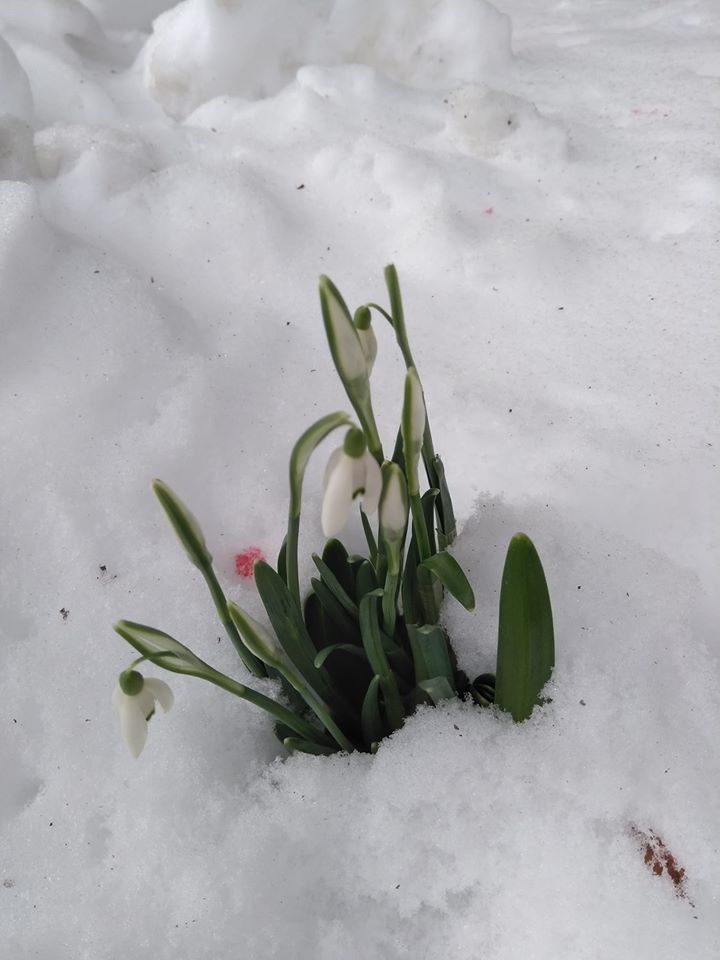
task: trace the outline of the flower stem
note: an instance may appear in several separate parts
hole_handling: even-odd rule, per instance
[[[298,542],[300,519],[300,515],[294,516],[290,515],[288,519],[288,523],[285,552],[286,574],[286,580],[289,591],[295,600],[300,610],[301,604],[299,584],[298,561]]]
[[[226,598],[212,567],[208,565],[200,568],[212,596],[219,618],[229,638],[248,670],[256,677],[263,678],[267,676],[267,671],[263,662],[247,649],[229,615]]]

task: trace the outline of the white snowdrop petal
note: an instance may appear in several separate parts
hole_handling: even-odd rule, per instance
[[[342,446],[335,449],[331,454],[325,469],[323,483],[325,489],[327,487],[330,477],[338,463],[339,459],[345,454]]]
[[[148,681],[144,680],[142,691],[128,699],[135,702],[147,720],[155,710],[155,698],[151,690],[148,686]]]
[[[121,709],[123,702],[126,697],[118,683],[113,691],[111,700],[113,709],[117,711]]]
[[[372,514],[377,510],[382,488],[382,476],[380,467],[374,457],[367,451],[364,456],[365,488],[365,492],[362,499],[364,511],[368,514]]]
[[[343,454],[338,460],[328,480],[323,501],[321,516],[321,522],[324,535],[329,538],[336,536],[344,528],[349,515],[353,489],[353,468],[352,459]]]
[[[168,712],[172,708],[174,701],[174,696],[171,689],[167,683],[157,678],[150,678],[144,680],[144,689],[148,689],[156,702],[159,703],[164,712]]]
[[[139,757],[147,740],[148,724],[137,697],[127,697],[120,711],[122,736],[134,758]]]

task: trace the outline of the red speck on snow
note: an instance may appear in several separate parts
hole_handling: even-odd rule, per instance
[[[256,561],[265,559],[262,549],[252,546],[235,555],[235,568],[238,575],[244,578],[252,578],[254,565]]]

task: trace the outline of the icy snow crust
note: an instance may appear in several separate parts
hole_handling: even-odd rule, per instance
[[[715,960],[720,954],[720,813],[717,450],[720,9],[712,0],[609,2],[370,0],[190,0],[164,12],[163,0],[0,0],[0,213],[2,520],[0,756],[0,912],[4,957],[52,960],[235,960],[475,960]],[[352,304],[384,298],[381,267],[392,260],[399,268],[413,345],[463,528],[456,551],[477,588],[477,613],[446,609],[462,666],[474,673],[492,668],[499,580],[507,539],[518,529],[533,536],[545,561],[556,614],[558,664],[548,704],[523,726],[463,703],[420,712],[374,756],[282,757],[263,714],[198,681],[172,677],[176,709],[151,721],[147,751],[134,763],[120,741],[109,693],[131,653],[109,629],[120,615],[161,627],[237,678],[244,671],[213,621],[210,602],[148,492],[150,477],[167,479],[199,516],[229,595],[260,616],[252,584],[237,578],[232,557],[252,545],[273,557],[283,536],[288,448],[312,419],[346,405],[324,345],[316,292],[317,275],[328,272]],[[378,328],[382,351],[372,379],[381,428],[390,443],[401,402],[401,368],[386,329]],[[647,868],[634,828],[658,833],[686,873],[685,897]],[[306,480],[302,549],[318,548],[321,453]]]

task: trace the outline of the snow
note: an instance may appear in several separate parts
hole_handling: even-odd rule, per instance
[[[519,959],[715,960],[720,954],[720,827],[717,389],[720,180],[717,137],[720,13],[712,0],[413,0],[188,0],[171,9],[159,0],[0,0],[0,448],[2,452],[0,905],[5,955],[14,960],[114,960],[125,957],[293,960]],[[462,702],[421,711],[374,756],[285,757],[260,711],[192,678],[172,677],[174,710],[151,721],[146,751],[134,762],[121,742],[109,695],[133,654],[109,628],[120,616],[156,625],[238,679],[244,670],[213,619],[212,605],[148,490],[153,476],[169,482],[199,517],[227,594],[260,617],[252,581],[237,574],[235,556],[255,548],[274,558],[285,530],[289,447],[314,418],[348,405],[332,371],[319,312],[317,277],[327,272],[351,305],[385,300],[381,268],[397,264],[412,343],[462,529],[455,550],[477,591],[477,611],[445,610],[462,667],[478,673],[493,667],[499,581],[507,540],[519,529],[532,536],[544,561],[554,606],[558,660],[548,703],[523,725]],[[391,442],[402,400],[402,364],[380,326],[373,392],[381,432]],[[320,546],[320,481],[332,438],[311,463],[305,483],[301,554]],[[683,891],[644,864],[644,836],[658,835],[686,872]]]

